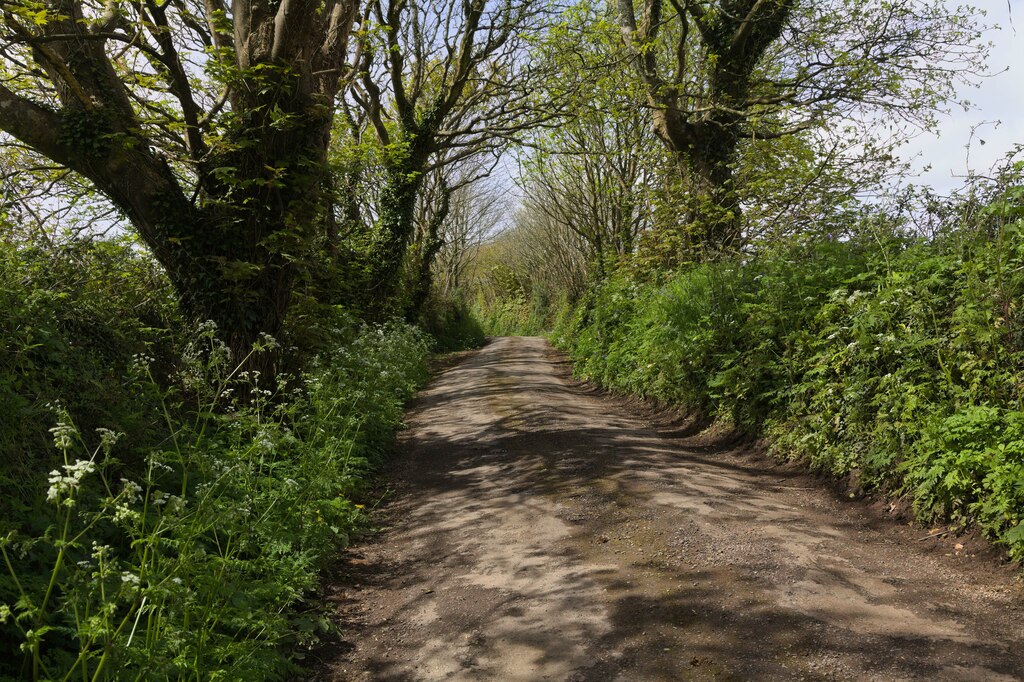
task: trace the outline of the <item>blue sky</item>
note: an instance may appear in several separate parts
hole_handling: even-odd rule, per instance
[[[983,174],[1002,159],[1016,143],[1024,143],[1024,0],[976,0],[971,4],[987,12],[986,23],[1000,27],[986,35],[994,45],[989,60],[990,77],[984,78],[978,88],[961,87],[961,96],[970,100],[975,106],[966,112],[959,108],[940,118],[939,133],[922,135],[902,149],[904,158],[916,157],[912,163],[919,175],[909,180],[915,184],[927,184],[944,193],[961,186],[968,170]],[[972,143],[971,128],[978,126]],[[932,166],[930,171],[923,170],[928,163]],[[961,4],[950,0],[949,5]]]

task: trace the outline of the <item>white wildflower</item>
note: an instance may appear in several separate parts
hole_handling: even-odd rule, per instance
[[[163,453],[156,451],[152,451],[148,459],[148,463],[151,470],[162,470],[170,473],[174,471],[172,467],[162,460]]]
[[[256,444],[259,449],[264,453],[271,454],[276,451],[276,446],[268,431],[262,431],[259,435]]]
[[[48,478],[49,486],[47,493],[47,501],[53,502],[62,497],[66,497],[77,490],[85,476],[95,471],[95,463],[91,460],[79,460],[71,464],[65,465],[63,473],[57,469],[51,471]]]
[[[112,430],[104,428],[99,428],[96,430],[100,437],[100,449],[104,454],[109,455],[117,442],[124,434],[112,431]]]
[[[57,419],[57,424],[48,431],[53,435],[55,447],[62,450],[67,450],[71,448],[74,442],[75,437],[78,436],[78,431],[66,409],[61,404],[48,404],[47,406],[53,411]]]
[[[136,353],[131,357],[132,364],[138,367],[147,368],[156,360],[153,357],[142,353]]]
[[[125,504],[120,504],[116,506],[113,517],[113,521],[117,524],[124,524],[135,521],[140,517],[139,513],[133,510]]]
[[[121,482],[123,486],[122,493],[129,502],[136,502],[142,500],[142,486],[132,481],[122,478]]]
[[[253,344],[253,350],[270,350],[280,348],[280,345],[276,339],[263,331],[260,335],[259,341]]]

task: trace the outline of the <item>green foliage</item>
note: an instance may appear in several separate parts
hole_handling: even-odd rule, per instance
[[[428,300],[421,315],[421,327],[435,340],[434,350],[441,352],[450,352],[480,347],[485,342],[486,335],[474,312],[464,300],[452,298],[447,299],[434,296]]]
[[[479,321],[485,333],[490,336],[541,336],[549,327],[549,309],[544,296],[535,295],[528,299],[522,293],[509,296],[500,296],[489,300],[483,296],[478,296],[474,304],[473,313]]]
[[[379,460],[401,420],[404,400],[425,380],[429,337],[403,322],[367,327],[339,313],[322,323],[321,334],[331,334],[336,342],[309,362],[302,376],[279,374],[271,384],[256,371],[243,371],[209,324],[186,340],[166,333],[168,296],[148,259],[130,245],[97,241],[54,253],[6,247],[2,280],[4,352],[0,380],[4,401],[25,417],[0,423],[0,443],[4,443],[6,507],[0,531],[0,679],[281,679],[294,670],[289,653],[319,637],[330,623],[301,602],[316,586],[319,572],[360,527],[365,475]],[[283,352],[265,338],[252,353]]]
[[[769,434],[776,455],[799,459],[835,475],[853,475],[862,487],[909,495],[922,520],[946,520],[959,525],[975,523],[1017,558],[1024,558],[1024,383],[1024,338],[1018,305],[1024,290],[1024,235],[1016,189],[1010,188],[983,211],[975,224],[951,227],[933,239],[901,236],[882,220],[862,223],[851,240],[782,241],[748,256],[694,266],[651,283],[620,273],[593,289],[571,315],[561,314],[552,338],[574,357],[577,374],[615,389],[665,400],[722,419],[748,431]]]
[[[171,290],[162,274],[130,239],[78,241],[57,247],[40,244],[0,244],[0,417],[0,518],[9,518],[32,498],[28,487],[34,473],[52,469],[54,455],[48,445],[52,415],[46,405],[59,402],[66,406],[86,433],[102,427],[125,433],[137,444],[162,438],[159,423],[146,416],[155,399],[148,387],[131,386],[122,381],[137,353],[165,358],[173,355],[178,340],[167,329],[179,323]],[[165,362],[153,369],[160,375],[167,375],[171,369]]]
[[[562,343],[571,339],[583,375],[623,391],[634,392],[724,416],[739,424],[756,427],[775,401],[775,388],[791,371],[776,361],[786,353],[784,336],[794,322],[813,316],[814,304],[831,283],[856,270],[859,260],[857,246],[825,243],[812,246],[795,244],[764,253],[754,262],[721,261],[692,267],[660,283],[637,283],[624,273],[616,276],[594,291],[578,312],[577,328],[555,335]]]
[[[1024,412],[983,406],[968,406],[943,419],[936,419],[924,430],[921,440],[901,467],[906,473],[906,484],[913,493],[918,512],[924,517],[941,516],[965,524],[977,520],[990,536],[1006,545],[1015,559],[1024,559]]]

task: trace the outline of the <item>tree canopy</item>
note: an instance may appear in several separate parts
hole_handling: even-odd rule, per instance
[[[349,305],[379,317],[403,310],[414,317],[426,298],[453,192],[489,174],[500,157],[512,148],[525,167],[533,214],[575,233],[591,252],[583,261],[648,249],[664,262],[699,260],[738,249],[761,228],[744,219],[744,210],[763,220],[813,192],[835,203],[855,187],[854,177],[872,181],[902,133],[931,124],[935,110],[952,101],[954,83],[978,73],[984,53],[977,14],[933,0],[803,2],[796,0],[620,0],[612,5],[584,0],[559,8],[537,0],[421,2],[417,0],[283,0],[266,3],[185,0],[33,0],[4,4],[0,127],[17,141],[8,154],[45,159],[51,183],[93,187],[128,221],[166,271],[189,318],[214,321],[240,356],[264,334],[280,334],[299,282],[321,282],[313,294],[327,304]],[[670,162],[650,144],[658,138]]]

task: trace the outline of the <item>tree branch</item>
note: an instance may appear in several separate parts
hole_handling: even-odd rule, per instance
[[[766,0],[756,0],[753,4],[745,17],[740,24],[734,35],[729,49],[734,52],[738,52],[743,46],[752,29],[755,21],[755,17],[761,7],[765,4]]]
[[[62,139],[62,119],[58,114],[16,94],[0,84],[0,128],[9,133],[25,144],[61,165],[72,167],[72,155]]]

